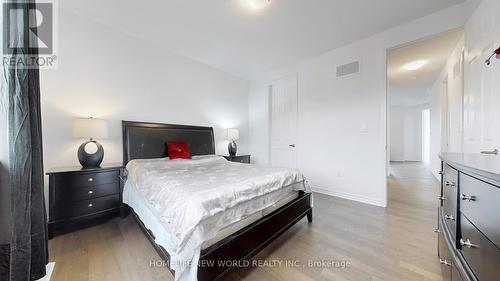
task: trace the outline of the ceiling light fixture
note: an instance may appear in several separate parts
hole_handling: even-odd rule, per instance
[[[270,2],[270,0],[240,0],[241,5],[251,10],[259,10],[263,8],[269,4]]]
[[[426,63],[427,65],[427,61],[423,60],[419,60],[415,61],[405,64],[403,67],[404,70],[413,71],[419,69],[425,65]]]

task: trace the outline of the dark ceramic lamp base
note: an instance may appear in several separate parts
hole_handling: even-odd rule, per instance
[[[228,147],[228,151],[230,156],[235,156],[237,152],[237,145],[234,140],[230,142],[229,141]]]
[[[103,160],[104,155],[104,151],[102,145],[96,141],[94,140],[90,140],[86,142],[85,142],[81,145],[80,146],[78,150],[78,157],[79,161],[83,168],[94,168],[99,167]],[[95,144],[97,146],[97,150],[93,153],[92,154],[85,152],[85,148],[87,144],[91,143],[91,142]]]

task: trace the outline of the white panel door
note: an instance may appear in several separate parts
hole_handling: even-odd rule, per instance
[[[295,168],[297,160],[296,141],[298,99],[297,82],[297,78],[293,76],[274,81],[270,86],[270,157],[272,166],[278,166]]]
[[[469,61],[467,65],[466,72],[467,79],[465,85],[464,107],[465,137],[464,139],[466,152],[477,153],[483,150],[492,150],[499,147],[500,141],[500,114],[498,108],[500,108],[500,96],[493,90],[500,88],[500,83],[492,77],[499,77],[500,67],[494,65],[495,61],[488,67],[484,62],[493,51],[495,45],[491,42],[486,47],[482,49],[481,53]]]

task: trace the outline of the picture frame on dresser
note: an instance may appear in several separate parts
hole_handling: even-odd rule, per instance
[[[114,217],[119,216],[124,214],[122,199],[123,184],[121,180],[123,173],[123,164],[107,164],[100,167],[94,168],[68,167],[51,169],[46,173],[49,177],[49,210],[48,233],[49,238],[88,227],[104,222]]]

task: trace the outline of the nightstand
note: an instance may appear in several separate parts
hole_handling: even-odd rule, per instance
[[[116,216],[123,212],[122,199],[122,186],[120,178],[123,172],[123,165],[117,164],[115,165],[103,165],[99,168],[82,169],[81,167],[65,168],[54,169],[48,172],[49,178],[49,216],[48,231],[49,239],[56,235],[65,233],[104,222],[108,219]]]
[[[250,164],[250,156],[252,155],[242,155],[230,156],[224,155],[223,157],[229,161],[234,162],[236,162]]]

